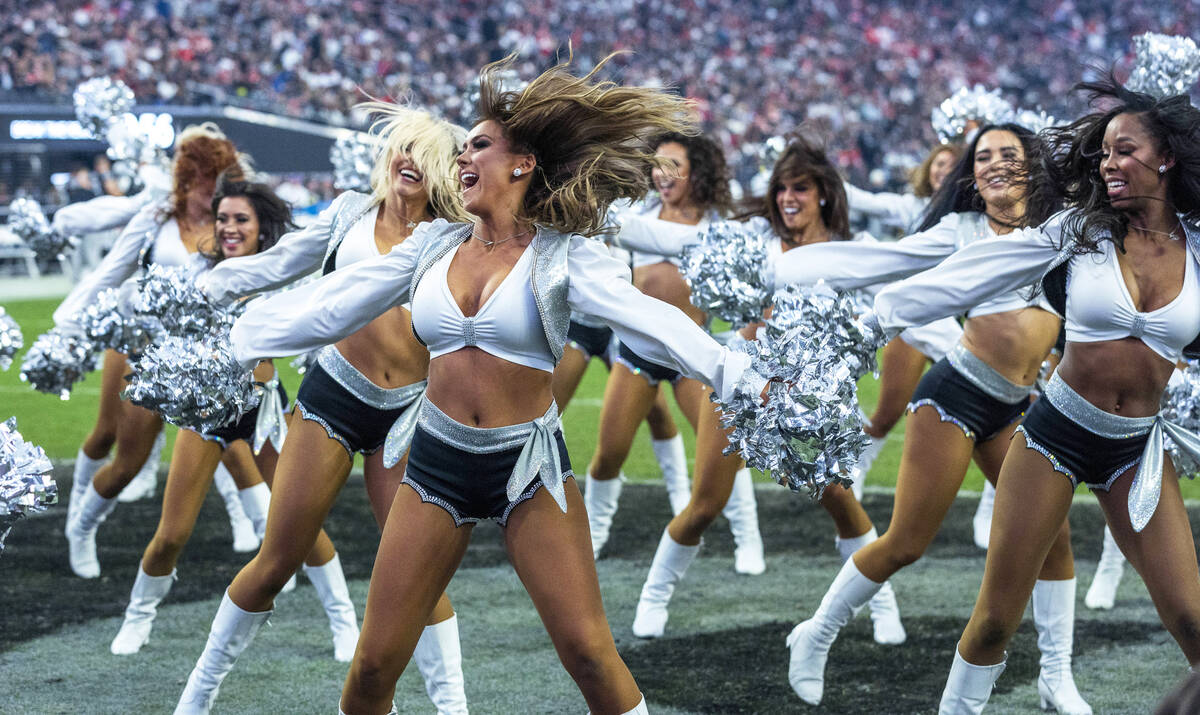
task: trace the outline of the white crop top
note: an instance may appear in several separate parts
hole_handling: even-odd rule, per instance
[[[556,363],[548,343],[531,287],[531,269],[534,251],[528,246],[503,281],[471,317],[464,316],[448,285],[447,274],[457,250],[449,252],[429,268],[416,288],[413,298],[413,328],[419,339],[428,347],[431,360],[439,356],[472,346],[507,361],[552,373]]]
[[[339,270],[359,261],[381,256],[374,238],[374,231],[379,209],[378,204],[360,217],[350,228],[336,250],[335,263],[335,270]]]
[[[192,254],[184,247],[179,226],[175,219],[171,218],[162,224],[153,241],[150,253],[150,262],[155,265],[168,266],[181,266],[189,263]]]
[[[1137,311],[1118,263],[1115,246],[1111,241],[1103,241],[1101,245],[1102,254],[1086,254],[1074,257],[1069,265],[1065,327],[1067,342],[1095,342],[1137,337],[1149,348],[1168,361],[1175,362],[1182,358],[1181,350],[1200,334],[1200,287],[1194,259],[1189,252],[1185,264],[1183,285],[1179,294],[1166,305],[1149,312]]]

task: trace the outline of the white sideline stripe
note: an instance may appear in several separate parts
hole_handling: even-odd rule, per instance
[[[36,391],[26,384],[17,386],[7,385],[0,385],[0,394],[6,394],[29,393]],[[71,390],[71,395],[80,395],[99,396],[100,392],[99,387],[76,387]]]

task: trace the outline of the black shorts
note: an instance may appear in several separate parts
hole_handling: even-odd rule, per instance
[[[647,380],[651,386],[657,386],[662,380],[674,384],[683,376],[677,371],[646,360],[637,355],[624,344],[619,344],[616,361],[624,365],[631,371]]]
[[[319,360],[308,368],[298,391],[295,408],[303,419],[313,421],[323,426],[329,437],[339,442],[352,457],[357,451],[369,456],[382,447],[393,424],[409,404],[420,395],[425,382],[394,389],[381,388],[368,383],[374,390],[353,391],[326,370],[327,362]]]
[[[936,409],[942,421],[952,423],[959,427],[967,437],[977,443],[986,441],[994,437],[1020,417],[1030,403],[1028,393],[1017,403],[1007,403],[987,393],[943,358],[936,363],[924,374],[917,387],[908,406],[910,413],[922,406],[929,405]]]
[[[199,433],[203,439],[219,443],[222,448],[227,448],[232,442],[240,440],[251,443],[254,435],[260,407],[256,405],[253,409],[241,415],[237,421],[205,433]],[[285,388],[281,381],[276,388],[280,396],[280,403],[286,407],[288,403],[288,396]]]
[[[1072,420],[1066,416],[1046,398],[1042,397],[1029,409],[1019,430],[1024,434],[1027,446],[1045,456],[1055,470],[1069,478],[1074,489],[1081,481],[1094,490],[1108,491],[1114,480],[1139,463],[1148,438],[1148,434],[1116,439],[1099,435]]]
[[[611,358],[610,351],[613,332],[609,327],[595,327],[572,321],[570,321],[568,332],[568,344],[583,353],[588,360],[592,358],[599,358],[611,367]]]

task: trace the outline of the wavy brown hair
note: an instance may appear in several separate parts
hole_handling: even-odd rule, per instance
[[[831,240],[849,240],[850,234],[849,209],[845,189],[840,175],[830,160],[822,143],[802,132],[797,132],[788,136],[788,144],[775,163],[770,176],[765,196],[750,200],[747,211],[738,218],[761,216],[767,218],[777,236],[787,237],[789,232],[784,222],[775,197],[786,181],[809,177],[817,186],[820,196],[826,203],[820,207],[821,219],[831,235]]]
[[[731,174],[722,149],[716,141],[704,135],[689,135],[677,132],[668,132],[655,137],[651,142],[650,147],[656,151],[662,144],[673,143],[678,144],[684,148],[691,167],[689,178],[690,199],[705,212],[713,209],[723,216],[727,215],[733,206],[733,201],[729,185]]]
[[[503,85],[503,72],[511,67],[515,56],[485,66],[481,72],[477,122],[492,120],[500,125],[514,152],[532,154],[536,162],[522,210],[535,222],[565,233],[597,234],[602,230],[608,206],[617,199],[641,200],[651,188],[649,169],[661,162],[654,156],[651,139],[666,132],[696,135],[696,118],[685,99],[656,88],[622,86],[598,79],[598,74],[615,55],[609,55],[581,78],[569,72],[570,58],[547,70],[522,89],[506,90]]]
[[[170,216],[178,218],[186,214],[188,193],[199,184],[208,181],[215,181],[219,175],[228,170],[233,178],[242,178],[238,152],[233,144],[213,122],[188,126],[180,134],[176,143],[172,171],[173,184],[170,199]]]
[[[234,172],[226,171],[218,177],[212,204],[212,211],[215,219],[219,205],[224,198],[235,197],[245,198],[250,204],[259,223],[258,249],[256,253],[261,253],[273,247],[283,235],[297,228],[293,221],[291,207],[266,184],[246,181],[236,178]],[[226,259],[216,236],[215,221],[212,245],[201,247],[200,251],[204,256],[216,262]]]
[[[921,163],[913,171],[910,177],[910,184],[914,195],[920,198],[927,198],[932,196],[934,192],[930,177],[931,167],[935,159],[944,152],[950,152],[954,159],[958,159],[962,152],[962,147],[954,144],[944,143],[935,146]]]

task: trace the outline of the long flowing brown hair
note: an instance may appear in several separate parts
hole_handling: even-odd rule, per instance
[[[188,126],[182,131],[177,139],[172,167],[171,216],[178,218],[186,215],[188,194],[197,185],[206,181],[214,181],[224,172],[229,171],[231,179],[242,179],[242,172],[239,165],[239,156],[235,146],[213,122],[206,122],[201,124]]]

